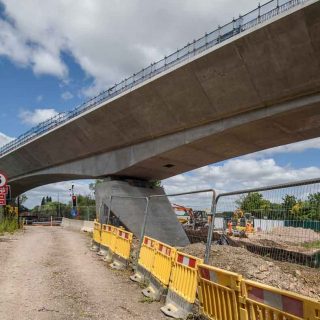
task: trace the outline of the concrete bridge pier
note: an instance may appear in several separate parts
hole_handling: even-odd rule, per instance
[[[117,196],[146,197],[152,195],[166,194],[162,187],[150,187],[150,183],[145,181],[130,179],[120,179],[106,178],[103,182],[97,185],[96,190],[96,206],[100,221],[106,224],[108,208],[110,205],[110,197],[112,194],[111,212],[119,221],[139,239],[144,218],[146,202],[144,199],[131,198],[121,198]],[[148,218],[145,233],[146,235],[171,245],[176,246],[184,246],[190,243],[181,225],[178,221],[169,201],[167,197],[161,197],[159,198],[152,198],[149,203]]]

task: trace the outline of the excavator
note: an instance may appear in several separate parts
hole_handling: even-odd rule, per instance
[[[192,227],[193,229],[200,228],[204,227],[208,222],[209,217],[205,211],[199,210],[196,211],[191,208],[176,204],[172,203],[172,207],[175,212],[180,223],[187,227]]]

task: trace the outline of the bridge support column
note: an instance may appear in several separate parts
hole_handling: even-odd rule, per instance
[[[148,182],[137,180],[114,180],[108,178],[96,186],[96,207],[100,222],[106,223],[108,211],[110,204],[110,197],[112,194],[111,209],[111,221],[115,224],[120,223],[132,232],[139,239],[143,222],[146,202],[142,197],[153,195],[165,194],[163,188],[159,187],[149,187]],[[146,227],[145,234],[151,237],[173,246],[184,246],[190,243],[181,225],[178,221],[169,201],[167,197],[161,197],[159,198],[152,198],[149,203],[148,217]],[[141,197],[141,199],[133,198],[117,198],[116,195],[121,196]]]

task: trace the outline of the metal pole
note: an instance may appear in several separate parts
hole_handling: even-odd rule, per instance
[[[146,203],[145,211],[144,214],[144,218],[141,230],[140,241],[139,246],[137,252],[137,257],[139,257],[140,252],[143,241],[144,235],[145,235],[145,231],[147,223],[149,208],[149,201],[150,201],[149,197],[145,197]]]
[[[208,264],[210,256],[211,247],[212,237],[214,229],[214,224],[216,211],[216,207],[217,201],[216,194],[215,190],[213,190],[212,203],[211,208],[212,220],[208,230],[207,242],[206,244],[205,257],[204,262]]]
[[[108,225],[110,221],[111,208],[112,204],[112,200],[113,196],[111,194],[109,198],[109,202],[108,211],[107,220],[106,224]]]

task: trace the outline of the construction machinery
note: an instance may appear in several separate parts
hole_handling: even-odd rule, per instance
[[[186,228],[190,228],[194,229],[201,228],[208,224],[208,219],[209,217],[206,211],[202,210],[193,210],[192,208],[172,203],[172,207],[175,212],[180,223],[182,223]]]
[[[231,217],[232,218],[227,218],[225,219],[227,227],[227,233],[234,236],[241,237],[246,237],[248,236],[246,235],[254,232],[253,223],[253,218],[251,214],[252,213],[245,213],[240,209],[236,209],[233,213]]]

